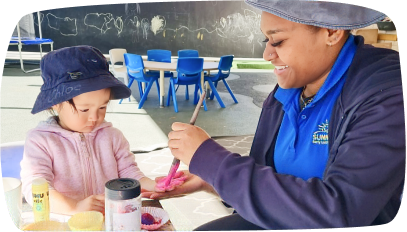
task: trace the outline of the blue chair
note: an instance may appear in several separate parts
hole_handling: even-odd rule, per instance
[[[156,83],[158,94],[158,98],[160,101],[160,93],[158,79],[159,79],[159,75],[149,75],[144,73],[144,65],[142,57],[139,55],[129,53],[125,53],[124,56],[125,63],[127,70],[129,78],[129,82],[128,86],[130,89],[130,87],[135,80],[139,82],[143,82],[148,83],[146,88],[141,97],[138,108],[142,108],[143,105],[154,82]],[[119,101],[121,102],[123,99]]]
[[[13,177],[19,179],[21,179],[20,174],[21,168],[20,163],[23,157],[24,149],[24,141],[19,141],[17,142],[5,143],[0,145],[1,149],[1,163],[2,177]]]
[[[206,75],[204,76],[204,80],[208,82],[212,90],[212,95],[211,93],[210,98],[212,101],[215,95],[219,103],[222,108],[225,108],[225,106],[219,95],[219,94],[216,88],[217,88],[218,82],[222,80],[225,86],[229,92],[233,99],[235,103],[239,103],[238,102],[229,86],[226,81],[225,79],[229,76],[232,65],[234,55],[225,55],[220,58],[219,67],[218,65],[219,72],[215,75]]]
[[[189,57],[179,58],[177,64],[177,76],[170,79],[170,84],[168,93],[167,106],[170,105],[171,95],[174,103],[174,108],[175,112],[178,112],[178,108],[176,98],[176,92],[175,85],[185,85],[186,87],[189,85],[195,85],[194,98],[194,104],[197,104],[198,100],[198,96],[197,93],[198,89],[202,92],[203,90],[201,84],[201,73],[203,70],[203,62],[204,62],[203,58]],[[203,103],[205,111],[207,110],[206,102],[205,99]]]
[[[189,49],[185,49],[183,50],[179,50],[178,53],[178,58],[189,57],[199,57],[199,52],[196,50]],[[189,95],[188,86],[186,86],[185,93],[186,99],[189,100]]]
[[[189,49],[185,49],[183,50],[179,50],[178,52],[178,56],[179,58],[186,57],[199,57],[199,52],[196,50]]]
[[[155,49],[151,50],[147,50],[147,60],[150,61],[162,62],[171,63],[171,51],[167,50]],[[165,71],[164,73],[164,77],[173,77],[173,73],[169,71]],[[155,70],[153,70],[146,72],[149,74],[154,74],[159,75],[159,71]]]

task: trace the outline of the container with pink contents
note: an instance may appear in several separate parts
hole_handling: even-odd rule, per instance
[[[141,207],[141,195],[140,197],[141,189],[140,184],[137,180],[126,178],[119,179],[115,179],[107,182],[105,186],[105,195],[106,199],[105,203],[106,231],[140,231],[141,229],[150,230],[156,230],[169,220],[168,214],[163,209],[152,207]]]
[[[76,231],[99,231],[103,230],[110,231],[130,231],[151,230],[156,230],[166,223],[169,219],[168,215],[163,209],[154,207],[141,207],[141,190],[140,183],[136,180],[128,178],[119,178],[108,181],[105,185],[105,218],[101,212],[94,211],[80,212],[65,220],[58,220],[54,217],[49,217],[49,209],[42,213],[42,217],[38,218],[38,214],[34,208],[35,216],[35,220],[20,227],[22,230],[37,231],[65,231],[69,230]],[[43,192],[48,193],[48,185],[44,185],[46,189],[42,189]],[[48,198],[43,201],[48,203]],[[47,198],[49,194],[44,194]]]

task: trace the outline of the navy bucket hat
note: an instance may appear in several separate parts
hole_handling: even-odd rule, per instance
[[[112,99],[122,99],[131,96],[131,90],[114,76],[109,70],[109,65],[106,59],[98,49],[90,46],[83,45],[63,48],[47,53],[41,60],[40,65],[43,82],[40,93],[37,98],[31,113],[34,114],[47,109],[55,105],[71,99],[74,97],[87,92],[95,91],[107,88],[111,88],[111,93]]]
[[[244,0],[247,4],[263,11],[268,12],[284,19],[298,23],[331,29],[349,30],[366,27],[381,20],[387,16],[382,13],[368,8],[347,4],[331,2],[310,0]]]

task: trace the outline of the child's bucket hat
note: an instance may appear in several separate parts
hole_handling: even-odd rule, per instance
[[[41,60],[40,65],[42,78],[44,82],[41,88],[41,91],[36,100],[33,108],[31,112],[33,114],[43,111],[55,105],[71,99],[74,97],[87,92],[95,91],[107,88],[111,88],[111,93],[112,99],[122,99],[131,96],[131,90],[114,76],[109,70],[109,65],[106,59],[98,49],[90,46],[83,45],[63,48],[49,52]]]

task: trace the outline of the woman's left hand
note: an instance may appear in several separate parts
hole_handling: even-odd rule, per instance
[[[181,160],[184,164],[189,165],[190,162],[194,154],[201,144],[205,141],[211,137],[202,129],[196,126],[184,123],[176,122],[172,124],[172,131],[168,134],[169,140],[168,145],[172,153],[177,159]]]

